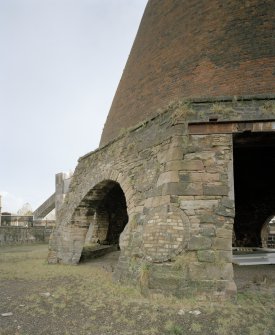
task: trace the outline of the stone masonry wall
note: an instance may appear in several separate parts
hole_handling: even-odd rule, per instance
[[[171,292],[176,295],[185,296],[194,292],[212,291],[224,293],[234,289],[232,263],[232,235],[234,211],[234,202],[232,196],[231,182],[228,178],[232,173],[232,142],[231,135],[207,135],[205,136],[180,136],[174,138],[174,147],[171,156],[165,155],[164,171],[158,177],[155,192],[162,195],[145,201],[143,211],[135,216],[135,221],[140,223],[124,232],[122,254],[116,273],[116,277],[123,281],[125,276],[133,280],[139,279],[144,260],[146,261],[148,274],[148,287],[152,290]]]
[[[40,243],[48,243],[52,228],[38,227],[19,227],[7,226],[5,227],[0,227],[0,246],[17,244]]]
[[[125,195],[129,220],[120,237],[121,254],[114,275],[116,280],[141,286],[143,290],[171,293],[177,296],[186,296],[190,294],[207,294],[224,297],[237,291],[233,280],[232,255],[232,239],[234,215],[234,203],[232,149],[232,133],[194,135],[188,134],[188,121],[198,122],[194,117],[206,121],[214,114],[216,120],[223,120],[232,115],[238,120],[246,119],[247,115],[256,115],[263,119],[269,118],[274,111],[274,105],[251,102],[234,102],[229,105],[218,104],[198,105],[181,102],[169,106],[155,118],[127,131],[108,145],[81,158],[73,176],[65,201],[57,215],[57,226],[51,238],[48,262],[76,264],[79,260],[90,224],[95,224],[94,214],[111,184],[119,184]]]

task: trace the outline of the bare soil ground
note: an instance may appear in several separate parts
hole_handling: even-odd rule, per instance
[[[45,334],[83,335],[129,335],[187,335],[191,334],[242,335],[275,335],[275,266],[253,267],[235,267],[235,275],[239,291],[237,298],[234,302],[215,302],[196,298],[179,300],[172,297],[164,297],[160,295],[145,297],[135,288],[122,286],[112,281],[112,272],[119,253],[114,253],[107,255],[103,258],[83,263],[77,266],[53,265],[48,265],[46,261],[47,251],[47,245],[31,245],[27,246],[5,247],[0,248],[0,335],[35,335]]]

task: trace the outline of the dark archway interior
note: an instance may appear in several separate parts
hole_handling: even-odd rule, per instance
[[[250,247],[262,247],[261,234],[262,228],[268,218],[274,214],[275,204],[275,133],[257,133],[246,132],[234,135],[233,141],[234,145],[234,177],[235,199],[235,206],[236,212],[235,216],[234,229],[236,239],[233,246]]]
[[[74,222],[82,226],[87,228],[86,236],[80,260],[82,262],[86,260],[100,257],[119,249],[119,238],[128,221],[126,198],[122,189],[118,183],[111,180],[104,180],[88,192],[79,205],[74,217]],[[117,260],[117,255],[116,258],[115,263]]]
[[[124,193],[118,183],[114,183],[114,185],[109,191],[104,198],[99,207],[98,211],[105,212],[107,215],[108,224],[108,228],[106,238],[104,242],[111,244],[119,244],[119,237],[121,233],[126,225],[128,221],[127,207]]]

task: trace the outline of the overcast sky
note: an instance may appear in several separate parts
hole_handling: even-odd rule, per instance
[[[35,209],[54,192],[55,174],[59,172],[66,172],[75,168],[79,157],[97,148],[103,126],[140,22],[147,0],[0,0],[0,122],[1,126],[0,137],[0,194],[2,194],[2,210],[16,212],[26,201]]]

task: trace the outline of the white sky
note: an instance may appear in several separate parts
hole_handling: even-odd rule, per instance
[[[55,174],[59,172],[67,172],[74,169],[79,157],[98,147],[102,129],[129,53],[147,0],[0,0],[0,156],[0,194],[2,194],[2,211],[16,212],[26,201],[35,209],[54,192]]]

